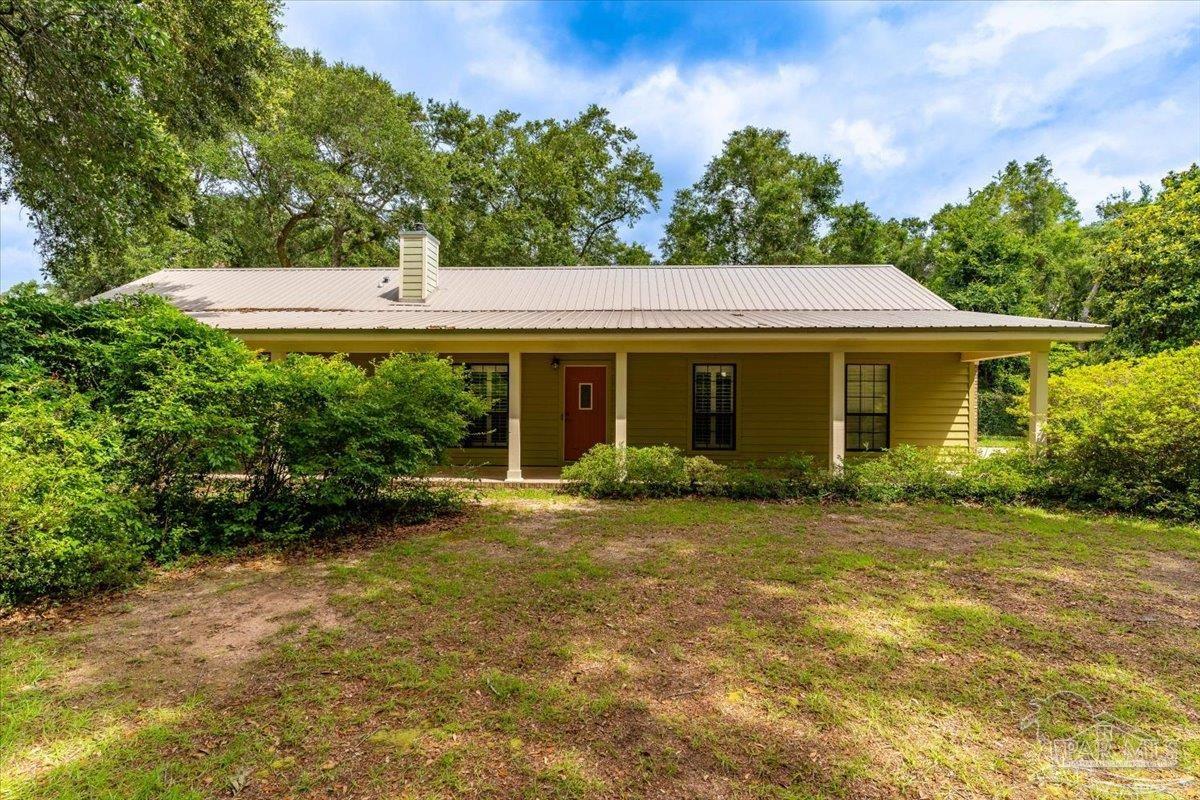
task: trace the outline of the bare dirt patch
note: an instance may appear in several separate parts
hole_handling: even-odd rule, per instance
[[[191,693],[200,688],[222,688],[236,680],[243,667],[283,633],[297,635],[317,627],[337,627],[339,615],[329,604],[328,564],[290,565],[270,556],[251,561],[211,567],[175,580],[156,581],[133,594],[116,614],[98,616],[74,629],[74,636],[84,641],[78,653],[78,665],[58,678],[65,688],[80,688],[115,679],[126,681],[139,692],[152,691],[161,699],[165,695]]]

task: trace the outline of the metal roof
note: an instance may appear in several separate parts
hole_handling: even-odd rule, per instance
[[[441,268],[438,289],[423,303],[397,300],[398,269],[220,269],[164,270],[105,293],[101,298],[140,292],[158,293],[203,322],[231,330],[470,330],[474,331],[703,330],[1020,330],[1106,329],[1083,323],[959,311],[894,266],[793,266]]]

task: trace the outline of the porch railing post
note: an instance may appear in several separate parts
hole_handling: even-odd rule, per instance
[[[831,472],[838,473],[843,469],[845,457],[845,352],[836,351],[829,354],[829,465]]]
[[[1028,432],[1030,446],[1036,448],[1040,446],[1044,437],[1044,429],[1048,408],[1048,352],[1032,351],[1029,356],[1030,370],[1029,396],[1030,414]]]
[[[508,468],[506,481],[522,482],[521,459],[521,409],[522,375],[521,352],[509,352],[508,444]]]
[[[616,352],[615,357],[615,409],[614,442],[617,447],[627,446],[628,365],[628,352]]]

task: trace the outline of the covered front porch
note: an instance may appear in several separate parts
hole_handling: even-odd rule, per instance
[[[986,359],[1029,355],[1031,376],[1029,437],[1039,441],[1045,416],[1050,339],[1005,332],[951,334],[934,332],[860,333],[833,338],[801,334],[730,334],[703,336],[666,333],[481,336],[467,333],[383,334],[244,333],[247,343],[280,358],[291,352],[342,352],[364,368],[394,352],[436,352],[466,368],[474,387],[491,401],[491,412],[474,423],[465,445],[449,452],[452,467],[474,467],[482,481],[557,481],[558,471],[599,441],[630,446],[672,445],[688,455],[704,455],[719,462],[754,461],[801,452],[833,470],[870,452],[903,444],[925,447],[978,447],[977,365]],[[1072,331],[1053,337],[1071,341]]]
[[[725,462],[757,460],[799,452],[837,471],[847,459],[899,445],[977,448],[977,363],[982,360],[1015,354],[1007,351],[907,352],[624,352],[575,353],[514,351],[505,354],[451,355],[469,370],[504,368],[502,387],[488,386],[496,411],[477,425],[467,446],[451,452],[457,468],[469,467],[480,481],[557,485],[562,468],[598,442],[637,446],[669,444],[687,453]],[[1037,441],[1045,415],[1047,356],[1041,349],[1031,353],[1030,437]]]

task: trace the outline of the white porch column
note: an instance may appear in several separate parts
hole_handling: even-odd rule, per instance
[[[1048,407],[1048,352],[1034,352],[1029,353],[1030,372],[1029,389],[1030,417],[1028,431],[1030,445],[1035,448],[1040,445],[1044,435],[1044,428]]]
[[[845,453],[845,353],[840,351],[829,353],[829,451],[831,472],[840,472],[844,466]]]
[[[628,352],[615,352],[615,432],[614,442],[617,447],[627,446],[627,412],[628,390]]]
[[[520,352],[510,352],[508,377],[509,381],[508,414],[508,468],[506,480],[518,482],[522,480],[521,463],[521,421],[522,365]]]

